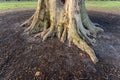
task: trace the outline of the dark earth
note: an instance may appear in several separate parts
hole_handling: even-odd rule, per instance
[[[99,9],[89,9],[88,12],[90,17],[93,22],[101,24],[104,31],[103,33],[99,33],[97,37],[97,41],[95,45],[91,47],[95,50],[96,54],[99,59],[98,63],[94,65],[91,61],[88,55],[84,52],[83,52],[75,46],[73,45],[72,47],[68,47],[67,43],[62,43],[56,38],[52,39],[48,39],[46,42],[42,42],[40,38],[33,38],[33,35],[30,35],[24,34],[24,31],[25,27],[20,27],[18,26],[32,15],[34,11],[33,9],[29,10],[20,10],[6,11],[4,12],[0,11],[0,80],[120,80],[120,12],[118,12],[118,10],[111,11],[106,9],[103,10]]]

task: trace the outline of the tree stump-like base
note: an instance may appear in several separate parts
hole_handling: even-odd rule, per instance
[[[76,46],[87,53],[90,57],[93,62],[94,63],[98,62],[98,60],[93,49],[88,46],[88,44],[92,44],[92,46],[95,42],[96,35],[99,31],[103,31],[104,30],[100,28],[95,26],[95,24],[93,24],[89,18],[85,8],[85,0],[38,0],[38,5],[36,10],[32,17],[30,18],[21,25],[21,26],[25,26],[25,25],[29,26],[25,31],[30,33],[37,32],[39,33],[34,36],[41,36],[44,42],[47,38],[57,36],[60,40],[62,42],[68,41],[69,47],[71,44],[72,43],[76,45]]]

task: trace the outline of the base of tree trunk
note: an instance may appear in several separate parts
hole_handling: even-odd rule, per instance
[[[34,33],[34,32],[38,34],[35,35],[35,37],[40,36],[43,40],[44,41],[50,37],[52,37],[57,36],[60,40],[62,42],[68,42],[68,43],[70,47],[72,43],[76,45],[79,48],[87,53],[90,57],[93,62],[94,63],[98,62],[98,60],[93,49],[88,46],[89,43],[89,45],[92,44],[92,46],[95,42],[96,35],[99,31],[103,31],[104,30],[96,26],[96,24],[93,24],[89,18],[85,8],[85,1],[83,0],[38,0],[38,5],[35,12],[32,16],[31,18],[30,18],[21,25],[22,26],[29,26],[25,31],[25,32]]]

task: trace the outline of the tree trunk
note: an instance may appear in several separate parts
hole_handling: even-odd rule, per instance
[[[50,37],[52,37],[57,36],[60,40],[62,42],[68,42],[69,46],[71,46],[71,43],[75,44],[76,46],[87,53],[90,57],[93,62],[94,63],[98,62],[98,60],[92,48],[91,49],[88,45],[92,44],[92,46],[95,42],[95,39],[97,32],[102,31],[104,30],[100,28],[95,26],[95,24],[93,24],[89,18],[85,8],[85,0],[38,0],[38,4],[35,12],[32,16],[31,18],[30,18],[21,25],[22,26],[29,26],[25,31],[25,32],[34,33],[39,33],[34,36],[41,36],[41,37],[43,40],[44,41]]]

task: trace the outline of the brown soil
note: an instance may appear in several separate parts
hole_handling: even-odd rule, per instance
[[[33,14],[34,10],[23,10],[25,11],[4,12],[0,14],[0,80],[120,80],[120,17],[119,13],[116,11],[118,14],[114,14],[114,12],[109,13],[102,11],[95,10],[93,11],[89,11],[90,19],[91,17],[92,21],[100,24],[104,27],[101,27],[106,31],[104,32],[99,34],[97,38],[97,42],[93,47],[99,60],[99,62],[95,65],[92,63],[88,55],[80,50],[76,47],[75,46],[69,47],[65,44],[61,43],[57,38],[47,40],[46,42],[41,42],[41,39],[39,38],[34,39],[32,36],[27,35],[23,32],[25,28],[21,27],[18,26]]]

